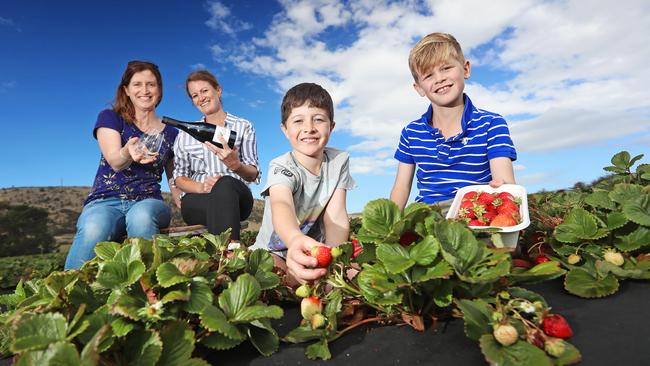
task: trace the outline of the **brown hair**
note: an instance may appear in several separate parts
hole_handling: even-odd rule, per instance
[[[456,39],[450,34],[446,33],[431,33],[420,40],[413,48],[410,52],[408,61],[410,70],[415,81],[418,82],[418,74],[424,74],[430,71],[433,67],[446,61],[452,58],[457,60],[462,63],[466,62],[460,45]]]
[[[293,109],[301,106],[308,101],[310,106],[323,109],[327,112],[331,122],[334,123],[334,111],[332,99],[329,93],[324,88],[317,84],[313,83],[301,83],[288,90],[283,99],[281,106],[281,123],[285,124]]]
[[[113,104],[113,110],[121,116],[126,122],[133,123],[135,120],[135,109],[130,99],[124,90],[129,84],[134,74],[140,72],[148,70],[153,73],[157,81],[160,92],[160,97],[156,104],[156,108],[160,104],[163,94],[163,85],[161,75],[157,65],[153,63],[145,61],[136,61],[129,61],[122,77],[121,81],[118,86],[114,103]]]
[[[188,86],[190,82],[197,81],[206,81],[217,90],[220,88],[220,84],[216,78],[213,74],[206,70],[200,70],[190,73],[188,76],[185,83],[187,95],[191,98]]]

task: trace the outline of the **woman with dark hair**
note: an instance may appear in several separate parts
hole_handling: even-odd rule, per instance
[[[240,238],[240,221],[247,219],[252,210],[253,200],[248,184],[252,182],[259,183],[258,157],[254,126],[248,121],[223,111],[221,100],[222,89],[217,80],[210,72],[203,70],[190,73],[186,81],[186,90],[194,105],[204,116],[202,121],[229,129],[236,132],[236,140],[232,149],[227,145],[225,140],[219,136],[223,149],[208,142],[202,143],[181,130],[174,145],[175,163],[174,184],[183,192],[181,210],[184,221],[189,224],[205,224],[210,233],[218,234],[231,227],[231,239],[237,242]]]
[[[94,257],[94,246],[101,241],[117,240],[125,235],[149,239],[170,223],[171,213],[162,198],[160,185],[163,169],[171,180],[174,163],[172,147],[178,133],[176,129],[163,124],[155,111],[162,98],[162,80],[160,72],[155,64],[143,61],[131,61],[127,65],[116,93],[116,97],[112,108],[99,113],[93,132],[101,152],[100,162],[92,188],[77,223],[77,230],[65,264],[65,269],[76,269]],[[139,138],[145,134],[162,134],[163,140],[158,152],[148,151]]]

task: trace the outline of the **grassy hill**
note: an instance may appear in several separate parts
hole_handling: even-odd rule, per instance
[[[82,209],[84,200],[90,191],[90,187],[68,186],[57,186],[55,187],[32,187],[4,188],[0,189],[0,202],[6,202],[12,205],[25,205],[42,208],[48,211],[48,228],[59,244],[64,245],[70,245],[74,233],[77,219]],[[263,200],[255,200],[253,210],[249,218],[249,230],[258,230],[262,220],[264,204]],[[183,221],[179,210],[172,203],[170,193],[163,192],[163,196],[168,205],[172,208],[172,226],[186,225]]]

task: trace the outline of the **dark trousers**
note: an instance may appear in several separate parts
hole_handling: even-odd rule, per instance
[[[219,234],[229,228],[232,228],[231,239],[236,240],[240,240],[240,221],[245,220],[250,215],[253,205],[253,199],[251,191],[244,183],[239,180],[229,176],[222,176],[215,184],[210,193],[203,194],[195,193],[188,193],[183,196],[181,206],[181,212],[183,219],[187,224],[192,225],[201,224],[206,226],[209,233],[215,234]]]

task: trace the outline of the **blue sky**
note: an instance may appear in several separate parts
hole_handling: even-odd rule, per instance
[[[650,152],[650,68],[646,34],[650,33],[650,4],[646,1],[625,1],[625,8],[611,1],[339,1],[335,0],[284,1],[34,1],[4,0],[0,6],[0,118],[5,138],[0,147],[0,187],[69,185],[90,186],[99,161],[99,151],[91,132],[98,112],[110,105],[126,62],[142,58],[159,64],[164,80],[164,96],[158,114],[192,121],[200,116],[184,93],[184,79],[193,69],[206,68],[215,73],[224,87],[223,103],[227,111],[253,121],[257,131],[261,167],[264,174],[270,160],[290,148],[279,129],[279,105],[284,91],[299,82],[316,81],[328,89],[336,102],[336,129],[329,145],[350,151],[352,157],[351,168],[359,187],[348,194],[349,212],[359,212],[367,201],[389,195],[397,165],[392,157],[401,127],[422,114],[428,104],[414,92],[407,63],[408,51],[420,37],[434,31],[450,32],[458,38],[474,68],[465,89],[476,105],[506,116],[519,156],[515,164],[517,180],[531,192],[569,187],[578,181],[588,182],[604,174],[602,170],[613,153],[626,149],[635,154]],[[261,186],[251,186],[257,198]]]

